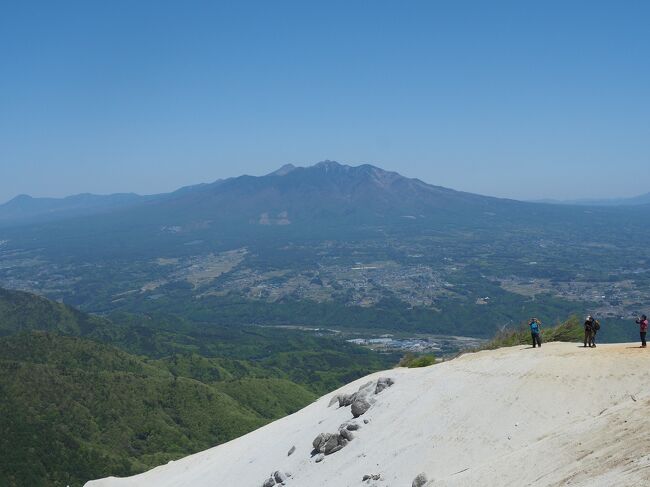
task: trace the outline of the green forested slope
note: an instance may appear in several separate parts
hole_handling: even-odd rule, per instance
[[[171,320],[136,317],[118,323],[82,313],[72,308],[25,293],[0,290],[0,486],[80,485],[88,479],[111,475],[132,474],[240,436],[268,422],[304,407],[319,395],[350,380],[390,365],[393,360],[333,339],[282,330],[254,329],[202,328]]]
[[[148,364],[142,359],[112,347],[77,337],[65,337],[43,332],[30,332],[0,339],[0,419],[3,433],[0,445],[3,467],[0,471],[0,485],[77,485],[91,477],[131,474],[189,453],[207,448],[241,435],[273,419],[294,411],[313,400],[315,395],[301,386],[282,379],[245,379],[233,382],[225,381],[218,385],[174,375],[159,364]]]
[[[22,331],[37,330],[43,330],[75,335],[110,335],[112,325],[108,321],[82,312],[71,307],[29,293],[4,289],[0,288],[0,336]]]

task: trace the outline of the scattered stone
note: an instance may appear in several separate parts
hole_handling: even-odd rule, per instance
[[[330,434],[322,433],[320,433],[313,441],[312,443],[314,450],[319,451],[321,450],[321,445],[325,443],[329,438]]]
[[[338,396],[339,407],[343,407],[350,406],[354,401],[356,397],[357,393],[352,393],[354,394],[343,394]]]
[[[387,388],[392,386],[393,384],[394,386],[394,380],[391,378],[386,377],[378,378],[375,389],[375,394],[378,394]]]
[[[349,431],[355,431],[359,430],[361,426],[357,423],[353,421],[349,421],[351,422],[347,422],[342,425],[341,426],[342,429],[343,427]]]
[[[363,421],[365,425],[369,424],[370,420],[368,419],[364,419]]]
[[[423,473],[418,474],[412,483],[412,487],[424,487],[428,480],[426,475]]]
[[[262,487],[272,487],[276,485],[276,482],[274,478],[273,477],[269,477],[262,485]]]
[[[337,445],[333,447],[328,451],[325,452],[325,455],[329,455],[335,453],[340,450],[346,445],[344,444],[337,444]]]
[[[322,452],[326,455],[333,453],[336,451],[340,450],[339,445],[340,447],[340,442],[341,438],[338,435],[332,434],[330,436],[323,446]]]
[[[348,442],[339,434],[325,433],[321,433],[313,440],[312,444],[314,448],[314,451],[328,455],[335,452],[340,450]],[[345,441],[345,444],[342,442]]]
[[[288,479],[288,475],[285,473],[281,471],[276,471],[273,473],[273,477],[276,483],[280,484],[284,482]]]
[[[353,415],[355,418],[365,413],[371,407],[375,400],[373,396],[378,394],[387,388],[392,386],[394,382],[393,378],[381,377],[376,382],[370,381],[359,387],[358,391],[352,394],[339,394],[332,397],[328,407],[334,404],[338,401],[340,407],[352,406]]]
[[[381,474],[372,474],[368,475],[364,475],[362,479],[362,481],[376,480],[380,480],[381,478]]]
[[[363,398],[361,399],[357,399],[352,403],[351,407],[351,411],[354,418],[357,418],[367,412],[371,407],[371,403],[367,399]]]
[[[343,438],[348,441],[351,441],[354,437],[353,433],[351,431],[344,427],[342,427],[339,431],[339,435]]]
[[[292,446],[289,451],[288,450],[287,456],[290,456],[295,452],[296,448],[295,446]]]
[[[343,423],[339,428],[339,433],[321,433],[312,441],[313,449],[313,455],[318,454],[330,455],[340,450],[348,444],[354,437],[353,433],[347,429],[347,423]]]

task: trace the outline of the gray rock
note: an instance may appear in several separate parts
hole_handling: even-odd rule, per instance
[[[335,395],[337,396],[332,396],[332,398],[327,406],[328,407],[332,406],[338,402],[339,402],[339,400],[340,394]]]
[[[312,444],[315,451],[322,452],[324,451],[324,445],[329,441],[332,434],[328,433],[321,433],[313,440]]]
[[[272,487],[276,485],[276,482],[274,478],[273,477],[269,477],[262,485],[262,487]]]
[[[381,474],[372,474],[368,475],[364,475],[362,479],[362,481],[376,480],[380,480],[381,478]]]
[[[382,377],[377,380],[377,383],[375,389],[375,394],[378,394],[387,388],[392,386],[394,384],[394,380],[391,378],[386,377]]]
[[[296,448],[295,446],[292,446],[289,451],[288,450],[287,456],[290,456],[295,452]]]
[[[342,425],[341,424],[341,428],[344,428],[348,430],[349,431],[356,431],[360,429],[361,427],[359,424],[353,421],[349,422],[347,422]]]
[[[329,455],[335,453],[340,450],[346,445],[344,444],[338,444],[332,448],[328,451],[325,452],[325,455]]]
[[[342,439],[343,438],[348,441],[351,441],[354,437],[353,433],[349,430],[343,427],[339,431],[339,435]]]
[[[339,407],[343,407],[350,406],[354,401],[357,395],[357,393],[352,393],[354,394],[342,394],[338,396]]]
[[[288,478],[288,477],[284,472],[280,471],[275,471],[273,474],[273,478],[275,479],[276,483],[281,483],[285,482]]]
[[[322,450],[320,451],[326,455],[333,453],[341,449],[342,447],[340,443],[341,438],[337,435],[331,434],[325,443],[321,445]]]
[[[338,451],[347,445],[353,438],[353,434],[344,427],[345,423],[340,428],[339,433],[321,433],[313,440],[312,444],[314,448],[314,453],[320,454],[329,455]]]
[[[426,474],[422,473],[418,474],[412,483],[412,487],[424,487],[426,484],[428,480]]]
[[[339,447],[344,439],[340,434],[325,433],[321,433],[313,440],[312,444],[316,452],[321,453],[328,455],[340,449]]]
[[[370,420],[368,419],[364,419],[363,421],[366,425],[370,423]]]
[[[370,381],[360,386],[359,391],[357,392],[362,394],[371,392],[375,387],[375,383],[372,381]]]
[[[318,463],[324,460],[324,455],[323,453],[319,453],[315,458],[315,462]]]
[[[351,411],[354,418],[357,418],[367,412],[371,407],[371,403],[366,399],[356,399],[354,403],[351,406]]]

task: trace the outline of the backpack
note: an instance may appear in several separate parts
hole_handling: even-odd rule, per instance
[[[600,325],[599,321],[595,320],[593,326],[594,330],[598,331],[599,329],[600,331]]]
[[[532,334],[533,333],[538,333],[539,331],[539,324],[536,322],[532,322],[530,325]]]

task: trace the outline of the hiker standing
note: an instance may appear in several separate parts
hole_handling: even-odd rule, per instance
[[[646,348],[646,338],[648,327],[648,320],[646,315],[642,315],[641,317],[636,320],[636,323],[640,325],[640,332],[641,346],[642,348]]]
[[[541,331],[540,327],[542,323],[536,318],[532,318],[529,324],[530,329],[531,333],[533,348],[536,348],[538,345],[541,349],[541,337],[540,335]]]
[[[601,326],[599,321],[595,319],[593,319],[592,328],[590,347],[596,347],[595,339],[598,331],[599,331]]]
[[[593,317],[590,314],[586,319],[584,323],[584,342],[583,347],[591,346],[593,338],[593,334],[594,328],[593,329],[594,321]]]

